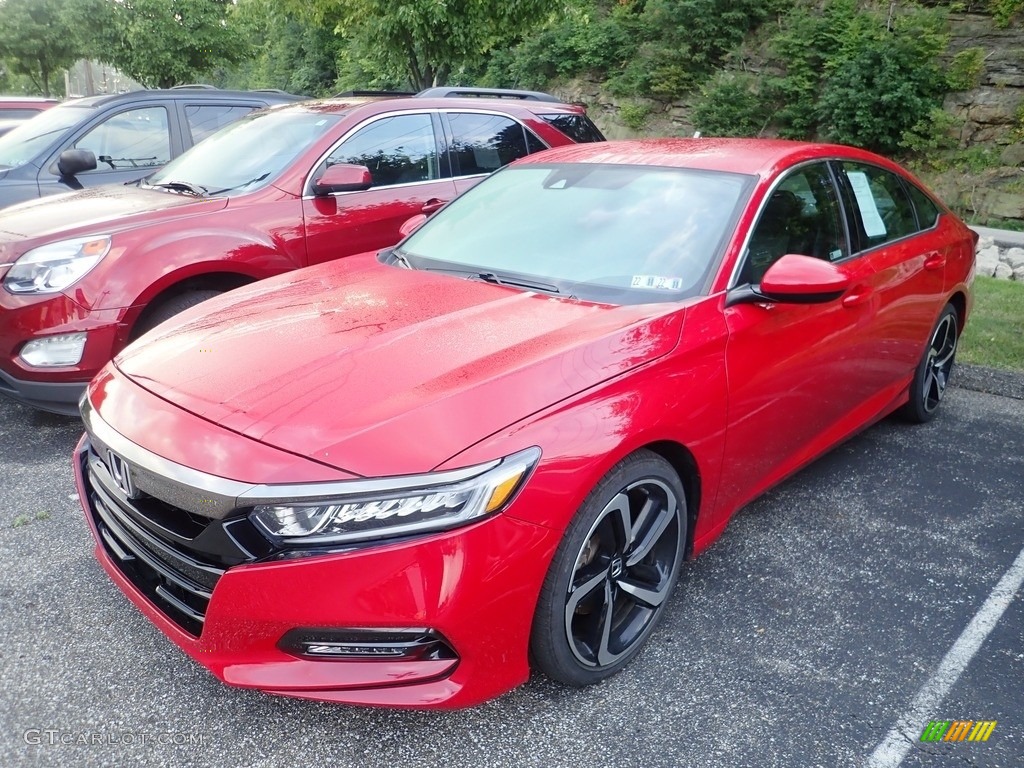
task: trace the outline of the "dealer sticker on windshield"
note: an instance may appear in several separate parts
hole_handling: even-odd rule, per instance
[[[652,275],[634,275],[631,281],[631,287],[658,290],[681,290],[683,282],[681,278],[675,278]]]

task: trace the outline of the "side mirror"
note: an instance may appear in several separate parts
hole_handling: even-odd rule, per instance
[[[340,192],[363,191],[369,189],[372,185],[372,177],[368,167],[349,164],[336,164],[328,167],[320,177],[314,180],[312,187],[315,195],[324,196]]]
[[[68,149],[61,153],[57,162],[57,168],[63,180],[72,178],[79,173],[97,169],[97,158],[91,150],[83,149]]]
[[[734,290],[728,298],[727,305],[768,301],[782,303],[825,303],[839,298],[851,284],[850,278],[832,263],[820,259],[798,254],[786,254],[770,266],[758,286],[743,286]]]
[[[411,234],[423,224],[427,219],[427,215],[423,214],[418,214],[408,219],[400,226],[399,233],[403,239]]]

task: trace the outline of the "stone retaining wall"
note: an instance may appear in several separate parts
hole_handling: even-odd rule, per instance
[[[1020,247],[1001,248],[990,238],[983,238],[978,241],[977,252],[977,274],[1024,282],[1024,248]]]

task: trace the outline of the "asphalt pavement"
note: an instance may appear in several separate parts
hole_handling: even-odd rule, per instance
[[[81,427],[72,420],[40,414],[0,399],[0,664],[0,766],[545,766],[863,766],[926,691],[1024,548],[1024,399],[954,387],[937,421],[918,427],[888,419],[841,446],[739,513],[718,543],[687,567],[665,621],[637,662],[609,681],[586,690],[569,690],[539,678],[495,701],[461,713],[422,713],[364,709],[300,701],[225,687],[176,649],[114,588],[93,558],[91,540],[75,498],[69,457]],[[1024,595],[1020,593],[988,624],[980,646],[918,723],[905,726],[906,766],[1024,767]],[[986,743],[920,743],[927,719],[998,721]]]

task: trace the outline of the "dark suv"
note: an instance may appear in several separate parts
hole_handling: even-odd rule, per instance
[[[88,187],[135,180],[152,172],[218,129],[257,109],[303,98],[280,92],[242,92],[205,88],[175,88],[88,97],[66,102],[45,111],[0,137],[0,207],[46,195]],[[71,172],[75,179],[62,172],[62,154],[71,150],[88,150],[96,157],[96,166],[92,170],[83,164],[63,169]],[[83,158],[84,153],[71,152],[63,158]]]
[[[246,283],[294,269],[394,245],[401,237],[403,225],[426,217],[500,167],[547,148],[604,139],[582,108],[535,92],[430,90],[411,98],[386,98],[366,93],[269,108],[242,118],[139,182],[27,202],[0,211],[0,393],[47,410],[73,414],[84,384],[131,340],[189,306]]]

